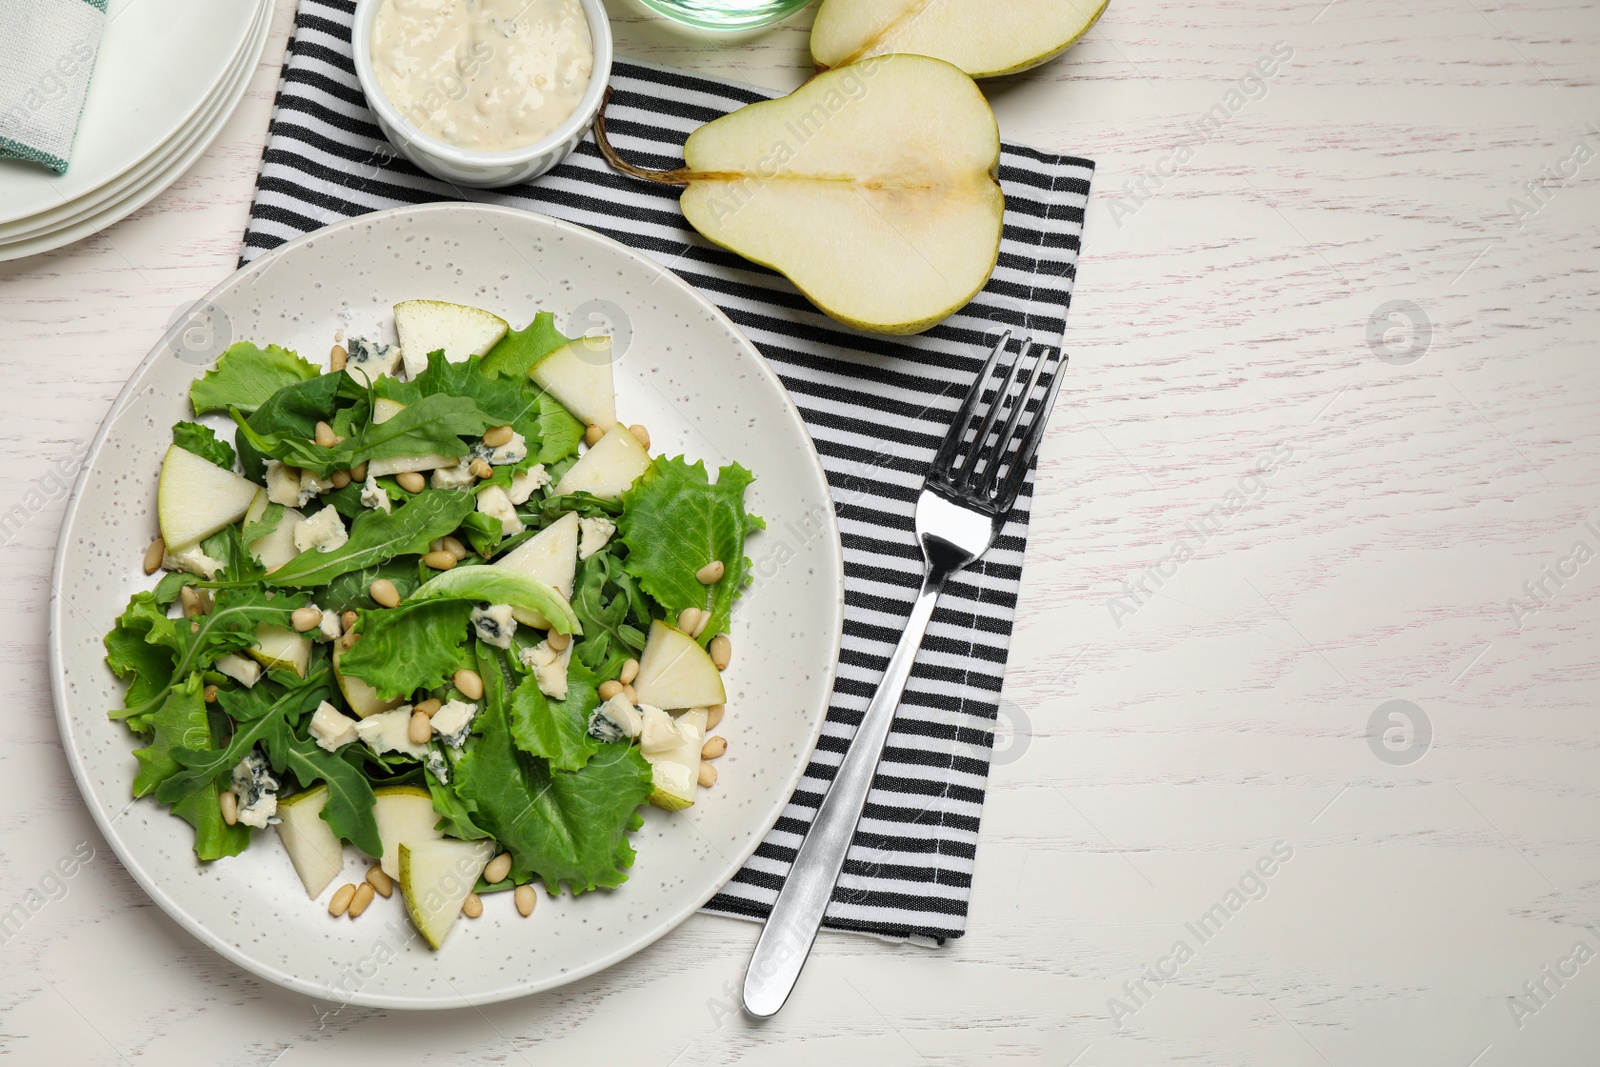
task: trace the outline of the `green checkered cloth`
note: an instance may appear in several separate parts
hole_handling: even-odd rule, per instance
[[[67,169],[106,18],[107,0],[0,0],[0,158],[14,158],[38,163],[60,174]]]

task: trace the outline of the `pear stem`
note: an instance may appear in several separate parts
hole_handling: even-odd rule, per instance
[[[612,167],[633,177],[657,183],[678,186],[686,186],[696,177],[695,173],[685,168],[670,170],[657,170],[638,166],[625,160],[611,144],[607,134],[605,115],[613,94],[613,89],[608,86],[593,124],[593,128],[596,144],[601,154]]]

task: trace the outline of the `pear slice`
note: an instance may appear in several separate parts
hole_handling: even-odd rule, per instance
[[[310,898],[315,899],[342,870],[344,858],[342,842],[320,815],[330,794],[328,786],[321,785],[279,801],[276,812],[280,820],[276,830]]]
[[[158,484],[158,519],[162,537],[171,552],[194,544],[242,518],[261,489],[259,485],[173,444],[164,457]]]
[[[720,673],[707,653],[689,634],[657,619],[652,624],[640,662],[639,671],[633,683],[638,704],[667,709],[703,707],[726,702],[726,696]]]
[[[294,671],[300,678],[305,678],[310,656],[311,641],[295,631],[282,627],[263,624],[258,627],[256,634],[256,646],[246,650],[248,654],[268,669],[288,669]]]
[[[409,917],[431,947],[439,949],[462,911],[462,905],[495,852],[495,844],[489,841],[471,841],[443,838],[435,841],[403,843],[398,850],[398,878]]]
[[[819,70],[846,66],[868,58],[895,53],[910,53],[942,59],[955,65],[976,79],[1027,70],[1063,53],[1092,27],[1106,8],[1109,0],[1006,0],[1001,4],[980,0],[825,0],[818,12],[810,37],[812,56]]]
[[[575,512],[568,512],[492,565],[542,581],[570,600],[573,590],[579,541],[579,515]],[[537,612],[513,606],[513,615],[520,624],[547,630],[550,622]]]
[[[417,456],[400,456],[369,460],[368,473],[373,478],[411,472],[423,472],[456,465],[459,460],[438,454],[425,454]],[[379,424],[386,422],[404,409],[406,405],[388,398],[377,398],[373,404],[372,423]]]
[[[413,380],[427,368],[427,357],[432,351],[443,350],[445,359],[451,362],[463,361],[474,355],[485,355],[507,332],[509,327],[505,320],[481,309],[434,300],[410,300],[394,305],[395,323],[407,376]]]
[[[393,878],[399,877],[399,847],[404,844],[417,845],[439,840],[445,835],[434,827],[439,820],[428,789],[417,786],[386,786],[375,789],[374,815],[384,852],[379,865]]]
[[[399,706],[404,701],[400,698],[389,700],[380,699],[376,690],[363,679],[343,672],[340,666],[342,651],[336,642],[331,659],[335,677],[348,705],[358,718],[364,719]]]
[[[645,709],[645,731],[649,733],[653,725],[661,733],[659,719],[670,719],[671,744],[665,747],[641,745],[640,751],[652,768],[652,791],[648,801],[654,806],[671,811],[681,810],[692,805],[696,799],[701,755],[708,712],[706,708],[689,709],[674,718],[655,708]]]
[[[572,414],[586,424],[605,427],[617,423],[610,337],[584,337],[555,350],[539,361],[528,373],[533,381],[549,392]]]
[[[995,179],[1001,143],[994,115],[975,82],[951,64],[925,56],[892,55],[821,74],[787,97],[750,105],[698,128],[684,145],[685,168],[663,173],[625,163],[607,141],[603,110],[593,126],[598,146],[611,165],[637,177],[686,187],[679,203],[687,221],[707,239],[784,274],[823,312],[852,327],[890,334],[920,333],[965,306],[986,283],[997,261],[1005,200]]]
[[[632,486],[635,480],[649,468],[651,461],[649,455],[629,429],[618,422],[603,437],[566,471],[554,489],[556,496],[581,490],[604,499],[615,499]]]
[[[250,543],[249,552],[270,572],[281,566],[300,554],[294,543],[294,530],[306,517],[294,507],[286,507],[273,530]],[[258,521],[267,508],[267,497],[263,494],[257,497],[244,517],[245,525]]]

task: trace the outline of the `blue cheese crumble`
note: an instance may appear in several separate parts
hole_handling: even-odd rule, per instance
[[[501,521],[502,537],[509,537],[523,531],[524,525],[517,514],[514,506],[505,489],[492,485],[479,492],[477,498],[477,511]]]
[[[508,492],[508,496],[512,503],[519,506],[527,502],[535,491],[552,484],[551,476],[543,464],[536,464],[527,471],[514,474]]]
[[[401,360],[401,349],[397,346],[355,337],[348,340],[346,370],[350,377],[364,385],[370,385],[372,380],[381,375],[393,376]]]
[[[455,749],[460,749],[465,744],[478,711],[478,704],[452,699],[433,714],[430,721],[436,734],[443,743]]]
[[[487,607],[474,607],[470,617],[470,621],[478,638],[486,643],[504,649],[510,649],[512,636],[517,628],[517,623],[513,616],[513,608],[509,605],[500,604]]]
[[[596,708],[591,715],[587,725],[587,732],[589,736],[604,743],[612,743],[639,736],[643,728],[643,718],[638,710],[623,694],[618,694]]]
[[[448,784],[450,780],[448,761],[443,754],[436,750],[430,748],[423,762],[428,772],[442,784]]]
[[[430,483],[433,489],[465,490],[474,487],[479,480],[470,470],[470,457],[464,457],[453,465],[448,465],[436,468],[431,472]]]
[[[314,548],[322,552],[331,552],[348,542],[348,535],[338,511],[333,505],[328,505],[296,526],[294,532],[294,542],[297,549],[303,552]]]
[[[580,533],[579,560],[585,560],[605,547],[617,530],[616,524],[607,517],[582,517],[579,521]]]
[[[266,759],[259,751],[253,749],[232,771],[232,789],[238,800],[238,823],[257,828],[264,828],[276,819],[278,780],[272,775]]]
[[[490,446],[480,441],[471,448],[469,458],[481,458],[493,466],[521,463],[527,458],[528,450],[524,436],[513,431],[511,439],[500,446]]]
[[[362,487],[360,498],[361,504],[368,508],[381,510],[386,514],[392,513],[392,504],[387,493],[377,481],[376,475],[369,475]]]

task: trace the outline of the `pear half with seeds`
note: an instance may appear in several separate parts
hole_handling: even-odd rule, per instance
[[[821,74],[787,97],[749,105],[698,128],[684,144],[685,168],[667,172],[646,170],[623,161],[606,137],[603,111],[594,128],[600,149],[613,166],[637,177],[685,187],[680,206],[688,222],[710,241],[786,275],[821,311],[852,327],[889,334],[919,333],[963,307],[985,285],[997,260],[1005,201],[995,178],[1001,144],[994,115],[974,81],[948,62],[923,56],[891,55]]]
[[[911,53],[945,59],[977,79],[1028,70],[1064,52],[1093,26],[1108,5],[1108,0],[930,0],[825,0],[816,17],[810,40],[813,58],[819,70],[841,67],[870,57],[895,53]]]

